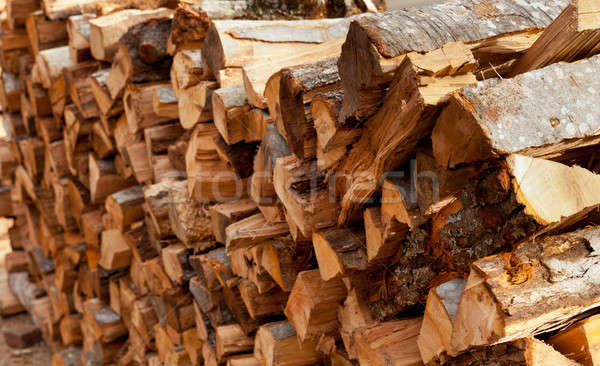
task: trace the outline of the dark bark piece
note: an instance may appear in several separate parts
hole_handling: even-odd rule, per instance
[[[42,340],[42,334],[39,327],[29,324],[15,324],[8,326],[4,327],[2,331],[4,338],[6,342],[9,347],[14,348],[21,349],[30,347],[36,344]]]

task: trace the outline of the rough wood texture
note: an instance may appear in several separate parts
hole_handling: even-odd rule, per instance
[[[503,45],[499,38],[506,35],[509,39],[517,32],[528,33],[547,27],[569,2],[561,0],[539,3],[515,4],[510,1],[499,0],[491,3],[483,1],[456,1],[426,6],[422,9],[408,9],[376,14],[370,14],[352,23],[342,50],[339,65],[342,82],[345,93],[344,107],[340,117],[342,120],[352,117],[368,116],[374,110],[366,108],[370,104],[361,100],[361,91],[374,92],[381,97],[386,85],[392,78],[393,72],[403,61],[405,54],[412,51],[423,52],[431,51],[451,42],[464,41],[476,54],[480,48],[481,57],[485,58],[486,51],[493,53],[504,49],[504,53],[516,53],[513,44]],[[429,32],[430,27],[437,29],[447,29],[447,32]]]
[[[439,50],[422,55],[414,53],[405,58],[397,70],[383,105],[366,123],[361,138],[349,152],[348,156],[339,170],[343,175],[339,180],[345,182],[341,204],[342,209],[337,224],[343,224],[356,220],[358,213],[357,208],[374,193],[384,172],[392,170],[406,162],[419,142],[430,134],[434,124],[436,113],[445,102],[449,94],[465,85],[475,82],[475,76],[470,73],[475,63],[472,54],[461,42],[446,45]],[[433,78],[426,76],[431,72],[440,73],[439,77]]]
[[[449,104],[440,116],[432,134],[434,154],[440,165],[453,167],[461,163],[468,163],[514,153],[550,158],[556,157],[568,150],[596,143],[598,127],[589,116],[597,105],[590,102],[591,90],[599,86],[595,83],[600,82],[592,70],[600,63],[600,56],[595,57],[573,64],[558,64],[518,76],[512,79],[482,81],[473,86],[468,86],[458,93],[452,96]],[[578,100],[577,105],[569,101],[574,97]],[[514,114],[514,106],[518,106],[519,114]]]
[[[553,329],[559,329],[567,325],[574,317],[598,306],[598,291],[596,282],[592,277],[598,266],[595,253],[598,243],[598,227],[592,227],[561,235],[550,236],[521,244],[511,254],[488,257],[474,263],[458,309],[451,340],[451,353],[463,352],[470,347],[504,342]]]
[[[129,28],[135,25],[146,21],[153,18],[168,17],[172,15],[172,10],[161,8],[160,9],[150,10],[129,9],[120,11],[90,20],[90,36],[91,52],[94,58],[105,61],[111,61],[116,53],[118,48],[118,42],[121,36],[126,33]]]
[[[514,76],[529,71],[541,68],[550,64],[562,61],[570,62],[592,56],[600,51],[597,45],[600,38],[600,21],[598,17],[599,7],[593,1],[583,0],[571,2],[553,22],[544,31],[536,41],[518,61],[511,70],[509,76]]]

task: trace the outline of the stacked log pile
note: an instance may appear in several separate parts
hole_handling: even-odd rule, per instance
[[[325,365],[597,365],[600,263],[600,166],[596,157],[600,124],[596,95],[600,87],[600,4],[596,1],[548,0],[537,2],[454,0],[438,5],[386,12],[384,2],[370,0],[266,3],[250,0],[220,1],[132,1],[8,0],[0,41],[0,99],[7,138],[0,142],[0,215],[13,217],[7,283],[0,283],[2,316],[28,310],[54,352],[53,365]]]

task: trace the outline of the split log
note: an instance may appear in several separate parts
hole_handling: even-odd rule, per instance
[[[395,219],[391,219],[388,223],[384,223],[381,212],[383,210],[379,207],[372,207],[366,209],[364,213],[365,238],[366,248],[366,254],[370,264],[379,264],[384,261],[394,257],[400,248],[408,233],[410,226],[404,223],[399,222]]]
[[[160,18],[154,18],[132,26],[119,38],[118,49],[113,60],[111,69],[106,79],[106,83],[112,99],[116,99],[120,97],[129,83],[144,83],[165,80],[171,68],[172,60],[166,53],[166,39],[171,28],[171,20],[167,15]]]
[[[318,270],[312,270],[310,271],[304,271],[299,273],[287,303],[284,313],[296,330],[299,340],[303,341],[311,339],[316,340],[323,335],[335,332],[339,326],[337,315],[337,308],[346,297],[347,293],[347,289],[341,279],[337,278],[327,281],[323,281]]]
[[[451,353],[456,354],[474,346],[500,343],[535,334],[563,327],[579,315],[599,305],[597,285],[591,277],[597,268],[596,254],[598,227],[591,227],[566,234],[546,237],[527,241],[517,247],[512,253],[488,257],[473,263],[471,272],[458,307],[451,340]]]
[[[315,230],[312,236],[312,240],[321,278],[326,281],[351,275],[354,272],[364,271],[368,269],[368,265],[367,254],[365,250],[365,233],[362,229],[350,228],[333,228],[322,230]]]
[[[147,10],[129,9],[120,11],[104,16],[89,20],[90,26],[90,37],[91,53],[95,59],[105,61],[111,61],[117,52],[119,39],[127,32],[129,28],[154,18],[169,17],[172,15],[172,10],[163,8],[152,10]]]
[[[21,93],[23,93],[23,85],[21,80],[16,75],[3,71],[2,70],[0,80],[0,106],[2,106],[3,110],[11,112],[19,112],[21,108]]]
[[[259,213],[236,222],[230,225],[226,229],[226,247],[228,252],[241,248],[251,246],[251,245],[289,232],[289,228],[286,222],[282,223],[272,224],[267,223],[264,217],[261,213]]]
[[[109,160],[97,160],[91,153],[89,156],[89,165],[90,197],[92,203],[101,203],[111,194],[120,191],[128,186],[128,182],[119,175],[116,170],[113,162]]]
[[[231,357],[231,355],[247,352],[254,349],[254,339],[244,334],[241,328],[238,324],[231,324],[217,327],[215,330],[216,334],[216,345],[217,361],[222,362]]]
[[[360,364],[377,365],[381,365],[414,366],[423,365],[417,346],[417,339],[422,318],[412,318],[408,319],[386,322],[356,330],[353,335],[355,345],[358,351],[357,355]]]
[[[77,107],[83,118],[87,119],[97,117],[99,117],[100,113],[91,89],[91,82],[89,78],[91,76],[96,72],[100,70],[100,63],[95,61],[85,61],[64,69],[65,80],[68,86],[68,91],[72,101]]]
[[[123,109],[123,105],[121,100],[115,100],[110,97],[110,93],[106,84],[106,80],[111,69],[103,69],[92,74],[89,79],[93,96],[102,115],[109,116],[120,113]]]
[[[218,89],[218,84],[213,81],[200,81],[198,84],[186,89],[180,89],[178,92],[178,115],[182,126],[186,129],[192,129],[197,123],[208,122],[213,119],[212,104],[212,95],[214,90]]]
[[[47,17],[52,20],[65,19],[73,15],[77,15],[83,13],[94,13],[98,0],[81,0],[77,1],[71,0],[58,0],[54,1],[50,0],[42,0],[43,8]]]
[[[174,91],[171,87],[161,87],[154,90],[153,106],[155,114],[162,117],[167,117],[173,119],[178,119],[178,101],[176,95]]]
[[[344,91],[344,105],[341,112],[340,119],[367,117],[375,112],[395,71],[404,61],[405,56],[409,51],[429,52],[451,42],[466,42],[471,49],[482,67],[488,67],[492,62],[496,66],[516,57],[530,46],[543,28],[549,25],[567,5],[567,1],[555,1],[543,5],[543,9],[537,4],[526,4],[515,7],[512,2],[504,3],[500,2],[491,9],[484,9],[483,2],[468,3],[457,1],[441,5],[429,5],[421,9],[407,9],[378,14],[368,14],[352,23],[342,49],[339,64],[340,75]],[[404,29],[412,29],[415,24],[428,24],[423,28],[415,30],[408,35],[404,33]],[[430,27],[437,28],[441,27],[450,31],[436,34],[427,31]],[[465,32],[465,25],[469,25],[470,32]]]
[[[40,9],[40,5],[39,1],[29,0],[12,0],[6,2],[5,9],[7,14],[7,18],[8,24],[10,29],[14,29],[21,25],[21,26],[26,24],[26,21],[29,14],[36,11]]]
[[[211,206],[210,209],[211,221],[213,234],[217,241],[224,244],[226,241],[226,228],[231,224],[257,213],[257,206],[255,202],[249,199],[243,199],[245,200],[234,201]]]
[[[181,181],[172,184],[169,193],[170,202],[169,203],[169,216],[171,227],[176,236],[188,247],[196,247],[202,249],[207,249],[213,245],[213,237],[209,221],[210,221],[208,210],[203,204],[190,198],[187,189],[187,181]]]
[[[76,63],[82,62],[91,59],[90,40],[90,26],[89,21],[96,16],[92,14],[82,14],[80,15],[74,15],[68,18],[66,22],[66,26],[68,34],[69,44],[69,50],[72,61]]]
[[[269,366],[273,366],[287,363],[292,356],[296,365],[313,365],[321,361],[321,354],[315,349],[316,345],[313,341],[298,342],[294,328],[289,321],[282,321],[278,322],[265,324],[258,328],[255,340],[254,353],[254,357],[264,365]]]
[[[163,117],[156,115],[153,109],[153,98],[155,89],[162,87],[165,85],[160,83],[156,84],[150,83],[151,84],[135,85],[131,85],[126,88],[123,98],[124,108],[128,126],[130,131],[133,133],[140,131],[146,128],[158,125],[169,121],[172,119],[168,117]]]
[[[559,158],[565,151],[598,143],[597,133],[599,126],[592,120],[588,119],[588,113],[593,112],[596,107],[593,103],[588,104],[590,91],[596,84],[596,75],[590,72],[600,63],[600,57],[596,56],[574,64],[556,64],[509,79],[498,81],[483,81],[472,87],[468,86],[450,98],[450,103],[439,117],[432,135],[434,156],[440,165],[453,167],[461,163],[468,163],[492,158],[512,153],[519,153],[536,157]],[[507,105],[518,105],[521,112],[515,116]],[[577,106],[567,100],[575,96],[581,102]],[[548,102],[540,106],[539,98],[543,98]],[[560,92],[548,92],[557,88]],[[468,136],[469,143],[464,140]]]
[[[569,62],[591,57],[600,51],[597,45],[600,38],[598,15],[598,7],[584,1],[572,1],[552,23],[546,28],[542,34],[512,68],[508,76],[514,76],[520,74],[562,61]]]
[[[292,53],[298,53],[309,49],[316,43],[322,43],[343,37],[347,32],[350,23],[355,17],[336,19],[325,19],[290,21],[258,21],[236,20],[219,20],[213,21],[206,35],[202,50],[202,57],[216,78],[219,70],[231,67],[239,67],[279,56],[285,57]]]
[[[40,51],[51,48],[62,46],[68,42],[68,36],[65,21],[53,21],[47,20],[43,11],[40,10],[33,12],[27,17],[26,26],[27,32],[34,55],[37,55]]]
[[[432,51],[424,55],[410,53],[398,68],[384,103],[377,113],[366,122],[361,138],[353,147],[338,172],[344,175],[341,180],[345,183],[338,224],[343,224],[355,220],[358,214],[357,210],[375,191],[383,174],[405,163],[413,152],[419,141],[428,136],[433,128],[435,115],[447,99],[447,95],[463,86],[475,81],[474,75],[470,73],[475,61],[470,51],[461,43],[453,43],[444,46],[449,55],[440,59],[437,51]],[[440,76],[434,78],[427,76],[431,71]]]
[[[176,53],[173,59],[173,62],[170,74],[172,86],[176,96],[179,96],[179,90],[186,89],[198,84],[202,80],[204,79],[204,72],[202,63],[201,50],[197,49],[192,50],[184,50]]]
[[[500,364],[526,366],[540,365],[549,364],[563,366],[576,366],[580,364],[569,359],[544,342],[532,337],[528,337],[514,341],[475,349],[466,354],[451,358],[443,364],[453,366],[463,366],[475,364],[483,366],[490,366]],[[433,365],[438,365],[438,363],[433,363]]]
[[[142,205],[144,202],[144,196],[142,186],[137,185],[114,193],[107,197],[105,203],[106,211],[112,216],[113,222],[120,231],[124,231],[134,222],[142,219],[144,214]]]
[[[546,340],[547,343],[559,352],[573,360],[583,365],[595,365],[598,363],[597,338],[593,335],[598,330],[600,315],[595,315],[580,321]]]
[[[310,112],[308,116],[305,105],[311,102],[313,97],[318,93],[338,88],[339,78],[337,68],[337,58],[331,58],[327,60],[281,70],[279,78],[280,85],[278,98],[268,103],[270,111],[280,132],[286,139],[293,153],[300,158],[306,158],[306,150],[310,151],[316,149],[316,133]],[[273,112],[272,103],[276,103],[280,110]],[[306,147],[308,141],[312,146]]]
[[[451,336],[458,306],[466,281],[462,278],[456,278],[445,282],[431,289],[428,296],[424,315],[417,342],[423,363],[428,364],[438,362],[444,362],[448,352],[451,348]]]
[[[325,175],[317,173],[314,164],[301,162],[294,155],[277,159],[274,169],[273,184],[279,198],[287,211],[287,215],[305,237],[310,237],[313,230],[333,226],[338,218],[339,210],[339,203],[331,197],[331,193],[324,183]]]
[[[275,71],[299,65],[316,63],[339,56],[344,39],[344,37],[335,39],[319,44],[314,45],[301,51],[297,50],[291,54],[284,55],[271,59],[242,65],[244,85],[249,103],[255,107],[263,109],[267,107],[267,93],[266,91],[267,83]]]
[[[246,96],[243,85],[239,84],[215,90],[212,95],[212,107],[214,122],[224,140],[229,144],[235,144],[244,140],[246,136],[244,127],[246,123],[246,115],[250,108],[247,103]]]

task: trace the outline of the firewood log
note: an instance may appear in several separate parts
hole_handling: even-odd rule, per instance
[[[365,248],[365,232],[360,228],[330,228],[332,229],[318,230],[314,231],[312,237],[313,244],[321,278],[325,281],[346,276],[356,271],[363,271],[367,270],[368,264],[367,254]]]
[[[399,67],[384,103],[377,113],[366,122],[361,139],[353,146],[338,172],[346,176],[340,180],[346,181],[346,188],[341,201],[341,212],[338,223],[342,224],[355,220],[357,215],[356,208],[373,194],[383,173],[403,164],[413,152],[419,141],[429,135],[433,127],[435,114],[445,102],[447,95],[465,85],[475,81],[474,75],[469,72],[474,64],[473,56],[463,43],[453,43],[444,46],[449,55],[440,58],[437,51],[432,51],[424,55],[416,54],[409,54]],[[440,76],[433,78],[425,75],[432,71]],[[419,86],[417,80],[422,80],[428,86]],[[372,146],[371,141],[378,143]],[[400,104],[399,100],[407,100]],[[390,120],[391,115],[395,116]]]
[[[316,149],[316,131],[311,116],[307,114],[305,105],[311,102],[314,95],[338,87],[339,77],[337,71],[337,57],[326,60],[281,70],[279,78],[279,95],[269,101],[269,110],[280,132],[286,139],[293,153],[300,158],[306,158],[306,150],[310,151]],[[278,106],[280,110],[274,110],[273,102]],[[315,145],[307,147],[307,140]]]
[[[25,25],[27,18],[30,13],[35,12],[40,9],[40,2],[31,0],[10,0],[5,3],[6,8],[8,24],[10,29],[14,29],[20,25]]]
[[[215,90],[212,95],[212,108],[215,125],[226,143],[231,145],[242,141],[246,138],[244,128],[246,115],[250,108],[247,103],[246,96],[243,85],[237,84]]]
[[[254,214],[257,213],[257,206],[255,202],[248,199],[243,199],[245,200],[233,201],[212,206],[210,208],[211,221],[213,234],[217,241],[224,244],[226,241],[226,228],[231,224]]]
[[[204,79],[204,74],[202,62],[201,51],[199,50],[185,50],[178,52],[174,55],[173,62],[170,74],[172,86],[176,96],[179,96],[179,91],[194,86]]]
[[[447,353],[451,348],[450,344],[453,326],[462,292],[467,282],[462,278],[456,278],[445,282],[431,289],[428,296],[424,315],[417,341],[420,353],[423,363],[427,364],[444,361]]]
[[[100,63],[95,61],[89,61],[85,62],[81,62],[73,66],[64,69],[65,80],[68,86],[68,91],[72,101],[77,107],[84,119],[99,117],[100,113],[91,89],[91,83],[89,77],[96,72],[100,70]]]
[[[4,31],[0,38],[1,43],[0,50],[0,61],[2,61],[3,69],[10,73],[16,74],[19,73],[19,58],[28,53],[29,40],[25,31],[26,30],[17,29],[10,31],[11,30]]]
[[[367,257],[370,264],[378,264],[389,259],[395,255],[399,249],[402,243],[405,239],[410,227],[406,224],[400,222],[393,218],[384,224],[380,207],[372,207],[366,209],[364,213],[365,239]]]
[[[568,328],[549,338],[546,342],[560,353],[581,364],[586,365],[596,365],[598,362],[598,357],[596,349],[597,340],[593,335],[598,327],[599,316],[595,315],[582,320],[574,324]]]
[[[450,103],[440,116],[432,134],[433,148],[436,159],[440,165],[453,167],[460,163],[467,163],[491,158],[512,153],[520,153],[531,156],[553,158],[558,157],[566,151],[598,143],[595,133],[599,128],[586,116],[596,105],[585,105],[590,88],[595,82],[594,75],[587,73],[600,61],[600,57],[594,57],[576,64],[557,64],[496,83],[483,81],[472,87],[467,87],[450,98]],[[524,112],[517,116],[512,116],[509,111],[504,111],[503,107],[511,103],[503,98],[490,98],[491,95],[502,95],[509,90]],[[571,75],[577,83],[570,82],[560,87],[561,93],[553,93],[544,97],[550,103],[540,108],[538,97],[545,94],[546,87],[557,87],[562,80],[571,80]],[[581,101],[581,108],[566,101],[574,95]],[[469,144],[460,143],[466,135],[471,136]],[[527,115],[534,111],[537,115]],[[547,132],[538,134],[538,130]],[[526,81],[526,86],[520,86]],[[533,93],[526,90],[536,90]]]
[[[527,366],[532,365],[542,365],[548,363],[555,365],[575,366],[580,364],[569,359],[544,342],[532,337],[528,337],[514,341],[475,349],[470,352],[450,359],[443,364],[447,365],[458,366],[469,365],[475,363],[486,366],[492,363],[510,364]],[[431,363],[436,366],[439,363]]]
[[[247,336],[238,324],[231,324],[217,327],[215,330],[216,334],[216,348],[217,358],[220,363],[230,358],[233,355],[253,350],[254,346],[254,338]]]
[[[85,0],[81,1],[65,0],[51,1],[53,0],[41,0],[43,8],[47,17],[52,20],[65,19],[72,15],[75,15],[83,13],[92,13],[95,11],[95,7],[98,0]]]
[[[19,112],[21,108],[21,95],[24,91],[22,81],[16,75],[3,71],[2,71],[0,79],[0,104],[4,110],[12,112]]]
[[[91,53],[96,60],[111,61],[117,52],[119,39],[127,32],[129,28],[154,18],[167,17],[171,16],[173,10],[162,8],[152,10],[147,10],[129,9],[120,11],[90,20],[90,37]]]
[[[284,313],[296,330],[299,340],[303,341],[311,339],[318,339],[321,335],[333,332],[338,328],[339,324],[337,317],[337,308],[345,298],[347,294],[347,290],[341,279],[335,278],[328,281],[322,280],[319,271],[315,270],[305,271],[299,273],[287,303]]]
[[[47,20],[43,11],[39,9],[38,11],[30,13],[26,21],[26,26],[27,32],[34,55],[37,55],[41,51],[46,49],[58,47],[67,44],[68,39],[68,35],[66,27],[66,23],[64,20],[52,21]]]
[[[89,21],[97,16],[93,14],[82,14],[80,15],[74,15],[69,17],[66,22],[66,26],[68,34],[69,46],[69,50],[72,61],[76,63],[82,62],[91,59],[90,40],[90,30]]]
[[[289,232],[289,228],[287,223],[268,224],[262,214],[259,213],[233,223],[226,228],[226,247],[229,252],[239,248],[246,247],[251,245],[280,235]]]
[[[474,263],[458,307],[451,339],[451,353],[456,354],[474,346],[500,343],[516,339],[524,336],[554,329],[559,329],[584,312],[598,306],[597,294],[594,285],[594,281],[590,279],[597,266],[593,253],[596,244],[595,239],[598,227],[591,227],[569,233],[526,241],[517,247],[513,252],[506,255],[501,254],[484,258]],[[577,288],[577,292],[572,292],[572,288]],[[578,266],[567,265],[574,263]],[[536,296],[527,296],[528,293]]]
[[[253,106],[259,108],[266,108],[268,100],[266,90],[267,83],[275,71],[295,66],[321,62],[339,56],[344,38],[342,37],[308,47],[304,50],[294,52],[293,54],[283,55],[277,58],[250,63],[242,66],[244,85],[249,103]]]
[[[245,64],[262,61],[268,53],[271,56],[286,56],[291,52],[298,53],[310,48],[316,43],[322,43],[342,37],[347,31],[350,23],[354,17],[335,19],[323,19],[292,21],[247,21],[219,20],[213,21],[206,35],[202,51],[202,57],[216,78],[219,70],[229,67],[241,67]],[[277,29],[277,37],[273,31]]]
[[[164,80],[171,68],[172,60],[166,53],[166,38],[171,27],[171,19],[167,16],[159,18],[154,18],[132,26],[121,37],[118,44],[118,50],[113,60],[112,67],[105,81],[112,99],[116,99],[121,96],[127,85],[131,83],[143,83]]]
[[[285,363],[293,353],[294,355],[294,364],[299,365],[312,365],[321,361],[322,355],[315,349],[316,345],[313,341],[304,341],[300,345],[296,337],[296,332],[289,321],[279,321],[281,322],[268,323],[261,326],[257,332],[254,349],[254,357],[264,365],[271,366],[280,365]]]
[[[483,68],[488,67],[492,62],[497,65],[518,57],[519,53],[527,49],[539,35],[541,29],[549,25],[568,3],[564,1],[557,1],[543,5],[545,12],[532,3],[514,8],[509,4],[498,3],[492,11],[495,15],[502,14],[506,16],[495,16],[491,22],[487,11],[480,11],[481,4],[477,2],[467,4],[457,1],[440,6],[431,4],[423,9],[407,9],[378,14],[369,14],[357,20],[350,28],[340,56],[340,75],[345,94],[340,120],[344,120],[353,116],[364,117],[373,114],[394,74],[395,69],[402,64],[405,56],[409,51],[427,52],[435,49],[446,43],[462,41],[468,44]],[[416,31],[408,37],[398,30],[413,26],[413,24],[428,24],[425,28]],[[440,26],[454,31],[441,34],[427,33],[426,28]],[[466,24],[475,32],[463,32]],[[531,17],[522,17],[518,14],[536,14]],[[372,51],[366,52],[358,51],[368,49]]]
[[[153,106],[155,114],[159,116],[166,117],[173,119],[177,119],[179,115],[178,105],[178,101],[176,95],[174,91],[171,87],[165,86],[154,90]]]
[[[164,85],[159,83],[160,84],[146,84],[139,86],[130,85],[126,90],[123,97],[125,113],[129,129],[133,133],[143,130],[145,128],[150,127],[167,122],[172,119],[165,117],[161,117],[155,114],[152,107],[154,90]]]
[[[305,237],[309,237],[314,229],[330,227],[334,225],[339,213],[339,203],[331,198],[327,187],[323,183],[325,176],[316,172],[316,168],[313,164],[301,162],[294,155],[277,159],[274,169],[273,182],[277,194],[287,211],[287,215]]]
[[[90,190],[90,198],[93,203],[101,203],[111,194],[125,188],[129,185],[127,181],[117,174],[113,161],[109,160],[99,160],[94,157],[93,154],[89,154],[89,168]]]
[[[543,33],[511,69],[509,76],[514,76],[529,71],[541,68],[550,64],[562,61],[570,62],[592,56],[600,51],[596,45],[600,36],[598,31],[599,25],[597,18],[598,7],[583,1],[575,1],[570,3],[552,23],[545,29]]]

